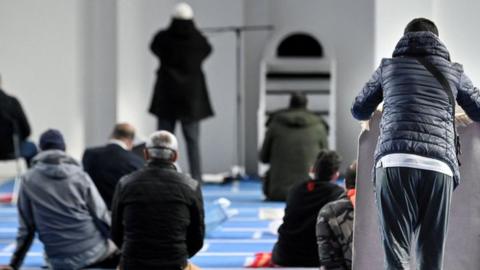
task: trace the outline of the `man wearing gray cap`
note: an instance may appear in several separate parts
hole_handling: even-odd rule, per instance
[[[117,185],[112,204],[112,239],[122,251],[120,266],[125,270],[132,269],[195,269],[193,265],[189,263],[188,259],[197,253],[203,245],[205,228],[204,221],[204,213],[201,190],[198,182],[184,174],[177,171],[174,163],[178,157],[178,147],[177,140],[174,135],[167,131],[157,131],[150,135],[144,154],[148,165],[122,178]]]

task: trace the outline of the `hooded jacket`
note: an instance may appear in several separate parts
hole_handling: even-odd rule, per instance
[[[22,183],[18,199],[19,225],[17,240],[17,246],[10,264],[15,268],[19,267],[33,240],[35,231],[44,246],[48,260],[52,259],[73,257],[79,259],[76,265],[72,265],[73,269],[78,269],[93,263],[102,256],[106,250],[110,223],[110,217],[104,202],[92,181],[82,169],[79,163],[62,151],[58,150],[50,150],[39,153],[33,160],[33,166],[22,178]]]
[[[397,44],[392,58],[383,59],[379,67],[356,98],[351,109],[353,116],[359,120],[368,120],[380,102],[384,101],[382,119],[380,125],[380,134],[375,153],[375,163],[383,156],[394,153],[402,153],[413,154],[442,161],[449,165],[453,173],[455,187],[459,182],[460,178],[455,146],[454,129],[454,119],[452,119],[452,105],[450,105],[447,93],[438,80],[421,64],[414,57],[424,57],[439,69],[449,82],[457,102],[471,119],[475,121],[480,121],[480,92],[473,85],[470,79],[463,73],[463,68],[460,64],[451,62],[449,53],[446,47],[432,32],[412,32],[404,35]]]
[[[209,117],[213,115],[213,110],[210,103],[205,77],[201,68],[203,62],[212,50],[211,46],[206,39],[195,26],[193,20],[189,20],[173,19],[170,26],[166,29],[161,31],[156,34],[150,46],[151,51],[157,56],[160,62],[160,67],[157,72],[157,78],[150,107],[149,112],[160,118],[175,119],[186,121],[197,121]]]
[[[294,183],[298,183],[309,179],[309,171],[314,162],[316,156],[321,149],[328,147],[327,140],[327,132],[321,118],[309,111],[304,109],[291,109],[278,112],[274,115],[269,123],[267,131],[260,154],[260,160],[265,163],[270,163],[270,169],[264,183],[263,189],[267,198],[271,200],[285,200],[289,189]]]

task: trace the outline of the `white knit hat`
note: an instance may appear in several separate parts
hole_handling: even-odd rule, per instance
[[[191,6],[184,2],[182,2],[175,5],[173,12],[172,17],[176,19],[191,20],[192,20],[194,15],[193,10],[191,7]]]

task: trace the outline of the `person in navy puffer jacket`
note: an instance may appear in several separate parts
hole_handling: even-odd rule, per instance
[[[443,258],[452,190],[459,184],[460,179],[456,149],[454,119],[447,89],[442,85],[440,76],[433,75],[432,68],[426,69],[429,63],[446,78],[457,102],[472,120],[480,122],[480,93],[465,74],[460,64],[451,62],[448,50],[438,37],[438,31],[434,23],[424,18],[413,19],[407,26],[404,35],[398,43],[391,58],[383,59],[379,67],[354,101],[351,111],[354,117],[359,120],[368,120],[379,104],[383,101],[383,114],[380,126],[380,134],[375,153],[375,182],[376,198],[385,257],[385,269],[409,269],[410,249],[415,233],[417,237],[417,261],[419,269],[437,270],[443,268]]]

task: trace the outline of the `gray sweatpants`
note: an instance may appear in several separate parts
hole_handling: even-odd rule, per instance
[[[452,177],[438,172],[404,167],[391,167],[387,168],[376,168],[375,182],[376,200],[379,217],[380,228],[385,255],[385,270],[409,269],[410,253],[412,241],[416,239],[416,255],[417,269],[424,270],[439,270],[443,268],[443,257],[446,240],[449,212],[453,187],[453,181]]]

